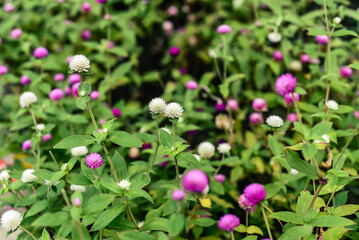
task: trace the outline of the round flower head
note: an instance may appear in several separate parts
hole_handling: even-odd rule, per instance
[[[105,14],[104,17],[105,20],[110,20],[111,19],[111,15],[109,14]],[[110,45],[111,40],[108,45],[108,48],[113,48],[114,44],[112,45]]]
[[[102,4],[107,2],[107,0],[96,0],[97,3]]]
[[[267,37],[269,41],[273,43],[277,43],[281,41],[282,37],[280,33],[276,32],[273,32],[269,33]]]
[[[293,99],[293,98],[292,94],[293,94],[296,101],[297,103],[300,99],[300,95],[296,93],[289,93],[290,94],[285,94],[284,96],[284,100],[285,104],[290,104],[290,105],[294,104]]]
[[[173,48],[172,46],[169,50],[169,53],[171,57],[176,57],[180,54],[180,50],[179,47],[175,46]]]
[[[323,44],[323,45],[327,44],[329,40],[328,41],[328,36],[326,35],[318,35],[317,37],[316,35],[316,40],[318,43],[319,44]]]
[[[138,148],[136,147],[131,147],[129,150],[129,157],[132,159],[136,159],[138,158],[140,153]]]
[[[82,11],[85,12],[90,12],[91,10],[91,3],[87,2],[84,2],[81,7]]]
[[[22,76],[20,81],[22,85],[26,85],[31,83],[31,79],[26,75],[24,75]]]
[[[208,54],[210,58],[217,59],[218,57],[218,56],[214,50],[210,49],[209,51],[208,49]]]
[[[229,99],[227,103],[228,108],[232,110],[237,110],[238,108],[238,101],[235,99]]]
[[[274,115],[270,116],[266,119],[266,122],[269,126],[274,127],[280,127],[284,124],[283,119],[278,116]]]
[[[175,102],[173,102],[168,104],[167,104],[164,110],[164,115],[169,118],[178,118],[182,116],[183,114],[183,109],[181,105]]]
[[[76,55],[72,57],[70,63],[69,62],[69,67],[72,71],[81,73],[84,72],[88,72],[90,68],[90,62],[88,58],[83,55]]]
[[[61,99],[62,97],[63,99],[64,94],[63,90],[59,89],[54,89],[50,92],[49,97],[50,99],[54,101],[57,101]]]
[[[3,65],[0,65],[0,75],[5,75],[8,71],[7,67]]]
[[[81,33],[81,36],[83,40],[87,40],[90,39],[92,34],[91,35],[91,31],[86,29],[87,30],[83,30]]]
[[[316,58],[314,58],[311,60],[312,64],[318,64],[319,60]]]
[[[94,90],[94,91],[91,92],[90,95],[89,95],[92,100],[94,100],[100,97],[100,95],[99,91]]]
[[[302,65],[300,61],[292,61],[289,66],[289,69],[295,72],[299,72],[302,71]]]
[[[19,38],[22,34],[22,30],[20,29],[14,29],[13,31],[12,29],[11,36],[11,37],[15,39]]]
[[[308,63],[310,60],[310,56],[307,54],[302,54],[300,58],[301,62],[304,63]]]
[[[244,210],[247,211],[251,212],[255,210],[256,203],[250,201],[246,198],[245,194],[241,194],[243,195],[240,195],[238,202],[240,207]]]
[[[51,133],[49,133],[42,136],[42,141],[45,142],[50,141],[53,137]]]
[[[344,66],[340,68],[340,72],[339,72],[342,77],[348,78],[352,76],[353,72],[354,71],[350,68],[346,66]]]
[[[298,121],[298,117],[297,117],[296,113],[290,113],[289,115],[288,113],[287,120],[291,122],[295,122]]]
[[[121,189],[125,190],[129,190],[130,188],[131,183],[127,180],[125,179],[122,180],[118,183],[117,184]]]
[[[113,108],[112,111],[114,117],[119,118],[120,118],[122,114],[120,110],[121,109],[115,108]]]
[[[45,129],[45,125],[41,123],[36,125],[36,130],[41,131]]]
[[[196,82],[192,80],[190,82],[189,80],[186,84],[186,88],[190,90],[194,90],[198,88],[198,86],[197,82]]]
[[[334,23],[339,24],[340,24],[340,23],[342,19],[341,18],[337,16],[337,18],[336,16],[333,20]]]
[[[224,24],[217,27],[217,32],[221,34],[225,34],[230,33],[232,29],[231,28],[229,25]]]
[[[226,104],[223,102],[217,102],[215,106],[215,109],[218,111],[225,111],[226,107]]]
[[[48,50],[46,48],[42,47],[39,47],[35,49],[33,53],[34,57],[37,58],[41,59],[45,58],[48,54]]]
[[[185,192],[182,190],[175,190],[173,191],[171,196],[174,201],[179,201],[185,198],[186,196]]]
[[[212,143],[208,142],[203,142],[199,144],[198,148],[198,152],[201,158],[210,158],[214,155],[215,151],[215,147]]]
[[[71,149],[71,152],[72,156],[82,156],[87,154],[88,152],[88,150],[86,146],[79,146],[81,147],[76,147]]]
[[[338,104],[336,101],[332,100],[328,100],[326,103],[326,107],[327,105],[328,109],[333,110],[333,111],[338,110],[339,105]]]
[[[237,227],[240,225],[240,219],[236,216],[232,214],[227,214],[223,216],[222,216],[218,223],[219,228],[223,230],[228,232],[232,231]]]
[[[27,169],[22,173],[21,180],[23,183],[32,182],[36,180],[37,178],[36,176],[31,173],[34,173],[35,170],[33,169]]]
[[[142,150],[151,149],[152,149],[152,147],[151,143],[144,143],[142,146]]]
[[[177,7],[172,5],[173,6],[170,6],[167,10],[167,11],[170,16],[174,16],[178,14],[178,8]]]
[[[13,4],[9,3],[8,3],[4,5],[4,10],[7,12],[12,12],[15,8]]]
[[[0,172],[0,180],[6,181],[10,178],[9,171],[7,170],[2,170],[4,171]]]
[[[79,96],[78,91],[78,89],[80,85],[80,83],[76,83],[72,85],[71,90],[72,94],[75,96]]]
[[[76,73],[69,75],[68,80],[68,81],[70,84],[79,83],[81,82],[81,75],[77,73]]]
[[[353,114],[358,120],[359,118],[359,111],[355,111]]]
[[[225,175],[221,174],[218,174],[214,176],[214,180],[219,182],[222,183],[226,180],[226,179]]]
[[[37,100],[37,99],[36,95],[32,92],[26,92],[22,93],[19,100],[20,106],[22,108],[30,106],[31,104],[36,102]]]
[[[75,191],[73,192],[77,191],[84,192],[86,191],[86,187],[81,185],[77,185],[71,184],[70,187],[71,191]]]
[[[108,41],[107,46],[108,49],[112,49],[115,45],[116,44],[112,41]],[[105,16],[106,18],[106,15]]]
[[[297,83],[297,79],[289,73],[288,73],[280,76],[276,81],[275,86],[277,93],[283,96],[286,94],[291,93],[293,92],[295,88]]]
[[[81,204],[81,200],[78,198],[74,198],[73,200],[73,204],[77,207],[79,207]]]
[[[255,25],[257,26],[261,26],[261,21],[257,20],[256,22],[255,20]]]
[[[266,198],[266,191],[264,187],[260,184],[256,183],[255,183],[248,185],[244,190],[244,194],[247,199],[251,202],[256,204],[260,202]]]
[[[262,122],[263,122],[263,118],[261,114],[259,113],[251,113],[249,117],[249,121],[253,124],[258,124]]]
[[[161,98],[155,98],[151,100],[149,104],[148,103],[149,109],[151,114],[158,114],[163,113],[166,107],[166,105],[165,101]]]
[[[257,98],[253,100],[252,105],[253,110],[258,111],[267,111],[267,106],[266,101],[262,98]]]
[[[167,20],[162,23],[162,28],[167,34],[171,34],[174,28],[174,26],[172,22]]]
[[[219,144],[217,149],[218,149],[219,152],[223,154],[228,153],[230,152],[231,148],[231,146],[227,143],[222,143],[220,144]]]
[[[93,153],[89,154],[86,158],[86,163],[89,168],[95,169],[102,166],[103,162],[103,159],[101,155],[97,153]]]
[[[20,225],[23,218],[19,212],[15,210],[9,210],[2,214],[1,219],[1,226],[7,231],[15,231]]]
[[[31,149],[31,139],[27,139],[29,140],[24,141],[22,145],[23,152],[24,151],[30,149]]]
[[[283,54],[280,50],[276,50],[273,54],[272,56],[274,60],[279,61],[281,61],[283,58]]]
[[[183,188],[187,191],[199,193],[202,193],[208,185],[209,183],[207,175],[202,171],[200,170],[195,169],[189,171],[183,176],[182,180],[182,184]]]

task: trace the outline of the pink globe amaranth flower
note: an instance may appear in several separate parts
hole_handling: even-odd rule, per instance
[[[68,64],[70,63],[73,56],[68,56],[65,61],[66,61],[67,65]]]
[[[68,86],[67,85],[64,89],[64,91],[66,96],[70,96],[72,93],[72,91],[70,87]]]
[[[232,214],[227,214],[223,216],[222,216],[218,223],[219,228],[223,230],[228,232],[232,231],[237,227],[240,225],[240,219],[236,216]]]
[[[257,26],[261,26],[261,22],[258,20],[256,21],[255,22],[256,27]]]
[[[71,89],[72,95],[77,96],[79,96],[78,91],[78,90],[80,83],[75,83],[72,87]]]
[[[174,201],[179,201],[183,200],[186,196],[185,192],[182,190],[175,190],[173,191],[171,196]]]
[[[302,54],[300,58],[301,62],[304,63],[308,63],[310,60],[310,56],[307,54]]]
[[[191,80],[186,83],[186,88],[190,90],[194,90],[198,88],[198,86],[197,82],[193,81],[195,80]]]
[[[311,60],[312,64],[318,64],[319,60],[316,58],[314,58]]]
[[[7,67],[3,65],[0,65],[0,75],[5,75],[8,71]]]
[[[246,198],[244,194],[243,194],[241,195],[240,196],[238,202],[240,207],[244,210],[250,212],[251,212],[255,211],[256,203],[254,203],[250,201]]]
[[[93,153],[89,154],[86,158],[86,165],[90,168],[95,169],[101,167],[103,163],[103,159],[101,155],[97,153]]]
[[[356,118],[359,119],[359,111],[356,111],[353,113]]]
[[[144,143],[142,146],[142,150],[151,149],[152,149],[152,144],[150,143]]]
[[[20,29],[14,29],[13,31],[12,29],[11,36],[12,38],[17,39],[22,35],[22,30]]]
[[[76,73],[69,75],[68,80],[68,81],[70,84],[79,83],[81,82],[81,75],[77,73]]]
[[[224,34],[230,33],[232,29],[231,28],[229,25],[223,24],[217,27],[217,33]]]
[[[258,111],[267,111],[267,105],[265,99],[261,98],[257,98],[253,100],[252,105],[253,110]]]
[[[239,107],[238,101],[235,99],[230,99],[227,101],[227,105],[229,109],[233,110],[237,110]]]
[[[92,35],[90,30],[83,30],[81,34],[82,39],[87,40],[91,38],[91,34]]]
[[[58,3],[63,3],[65,1],[63,0],[57,0]]]
[[[226,179],[225,175],[221,174],[218,174],[214,176],[214,180],[219,182],[222,183],[226,180]]]
[[[180,72],[182,75],[186,74],[187,70],[186,68],[180,68]]]
[[[290,113],[289,115],[288,113],[287,120],[293,123],[294,122],[298,121],[298,117],[297,117],[296,113]]]
[[[30,149],[31,149],[31,139],[27,139],[29,140],[24,141],[22,145],[22,150],[24,151]]]
[[[109,14],[105,14],[104,17],[105,20],[110,20],[111,19],[111,15]]]
[[[202,193],[208,185],[208,178],[206,174],[203,171],[195,169],[189,171],[183,176],[182,180],[182,184],[183,188],[187,191],[199,193]]]
[[[327,35],[318,35],[317,37],[316,35],[316,40],[318,43],[319,44],[323,44],[323,45],[328,43],[329,40]]]
[[[81,200],[78,198],[74,198],[73,200],[73,204],[77,207],[79,207],[81,204]]]
[[[90,12],[91,10],[91,3],[87,2],[84,2],[81,7],[82,11],[85,12]]]
[[[59,89],[54,89],[50,92],[49,97],[50,99],[54,101],[57,101],[61,99],[62,97],[63,99],[64,94],[63,90]]]
[[[277,93],[283,96],[286,94],[291,93],[293,92],[295,88],[297,83],[297,79],[291,74],[289,73],[288,73],[281,75],[276,81],[275,86]]]
[[[12,3],[8,3],[4,5],[4,10],[7,12],[11,12],[15,9],[14,5],[10,4]]]
[[[100,133],[103,133],[103,131],[101,127],[99,130]]]
[[[168,160],[157,164],[159,167],[164,167],[168,165],[169,161]]]
[[[42,141],[45,142],[50,141],[53,137],[51,133],[49,133],[42,136]]]
[[[20,82],[22,85],[26,85],[31,83],[31,79],[26,75],[23,75],[21,78]]]
[[[98,98],[99,98],[100,94],[99,91],[94,90],[94,91],[91,92],[90,95],[89,95],[92,100],[94,100]]]
[[[45,58],[48,54],[48,50],[46,48],[42,47],[39,47],[35,49],[33,53],[34,57],[37,58],[41,59]]]
[[[175,46],[174,46],[169,49],[169,53],[171,57],[176,57],[180,54],[180,50],[179,47]]]
[[[64,80],[65,76],[65,75],[61,73],[57,73],[56,75],[55,73],[53,80],[57,82]]]
[[[121,113],[120,109],[117,108],[113,108],[112,111],[114,117],[119,118],[120,118],[122,114]]]
[[[342,66],[340,69],[340,72],[339,72],[342,77],[348,78],[352,76],[353,72],[354,71],[350,68],[346,66]]]
[[[285,104],[293,105],[294,104],[293,99],[293,98],[292,94],[293,94],[296,101],[297,103],[300,99],[300,95],[296,93],[289,93],[290,94],[285,94],[284,99]]]
[[[356,92],[357,96],[359,96],[359,90]]]
[[[107,2],[107,0],[96,0],[97,3],[102,4]]]
[[[108,41],[107,46],[108,49],[112,49],[115,45],[113,41]]]
[[[105,119],[100,119],[99,122],[102,126],[107,120]]]
[[[256,183],[254,183],[249,185],[244,189],[244,194],[246,198],[247,199],[251,202],[257,204],[266,198],[266,191],[264,187],[260,184]]]
[[[281,61],[283,58],[283,53],[279,50],[275,50],[277,51],[274,51],[272,56],[274,60],[279,61]]]
[[[223,102],[217,102],[215,105],[215,109],[218,111],[225,111],[226,109],[226,104]]]
[[[167,11],[170,16],[174,16],[178,14],[178,8],[175,6],[170,6]]]
[[[167,34],[171,34],[173,32],[174,26],[172,22],[168,20],[164,21],[162,24],[162,28]]]
[[[263,118],[261,114],[259,113],[251,113],[249,117],[249,121],[253,124],[259,124],[263,122]]]

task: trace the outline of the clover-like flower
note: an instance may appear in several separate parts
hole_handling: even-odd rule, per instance
[[[182,116],[183,114],[183,107],[179,104],[175,102],[173,102],[168,104],[167,104],[164,110],[164,115],[169,118],[178,118]]]
[[[81,73],[84,72],[88,72],[88,71],[90,68],[90,62],[88,58],[86,56],[82,55],[76,55],[72,57],[70,63],[69,62],[69,67],[72,71]]]
[[[274,115],[270,116],[266,119],[266,122],[269,126],[274,127],[281,127],[284,123],[282,118],[278,116]]]

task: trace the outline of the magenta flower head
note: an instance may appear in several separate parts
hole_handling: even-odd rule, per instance
[[[81,7],[82,11],[85,12],[90,12],[91,10],[91,3],[87,2],[84,2]]]
[[[11,12],[15,9],[14,5],[10,4],[12,3],[8,3],[4,5],[4,10],[7,12]]]
[[[50,92],[49,97],[50,99],[54,101],[57,101],[61,99],[62,97],[63,99],[64,94],[63,90],[59,89],[54,89]]]
[[[0,65],[0,75],[5,75],[8,71],[7,67],[3,65]]]
[[[92,100],[94,100],[98,98],[99,98],[100,94],[99,91],[94,90],[94,91],[91,92],[90,95],[89,95]]]
[[[53,137],[51,133],[49,133],[42,136],[42,141],[45,142],[50,141]]]
[[[87,40],[91,38],[91,34],[92,35],[90,30],[83,30],[81,34],[81,36],[83,40]]]
[[[348,78],[352,76],[353,72],[354,71],[350,68],[346,66],[344,66],[340,68],[340,72],[339,72],[342,77]]]
[[[257,204],[266,198],[266,191],[264,187],[260,184],[256,183],[255,183],[248,185],[244,190],[244,194],[246,198],[247,199],[251,202]]]
[[[256,22],[255,20],[255,25],[257,26],[261,26],[261,21],[257,20]]]
[[[356,111],[353,113],[356,118],[359,119],[359,111]]]
[[[253,100],[252,105],[253,110],[258,111],[262,111],[260,112],[267,111],[267,105],[265,99],[261,98],[257,98]]]
[[[174,26],[172,22],[168,20],[164,21],[162,24],[162,28],[167,34],[171,34],[173,32]]]
[[[78,91],[78,90],[80,83],[76,83],[71,87],[71,91],[74,96],[79,96]]]
[[[173,191],[171,196],[174,201],[179,201],[185,198],[186,196],[185,192],[182,190],[175,190]]]
[[[238,101],[235,99],[229,99],[227,103],[228,108],[232,110],[237,110],[239,108]]]
[[[119,118],[120,118],[122,114],[121,113],[120,109],[117,108],[113,108],[112,111],[114,117]]]
[[[226,107],[226,104],[223,102],[217,102],[215,105],[215,109],[218,111],[225,111]]]
[[[217,27],[217,33],[224,34],[230,33],[232,29],[231,28],[229,25],[224,24]]]
[[[251,123],[256,125],[259,124],[263,122],[263,118],[261,114],[259,113],[254,112],[256,113],[251,113],[249,117],[250,124]]]
[[[152,144],[150,143],[143,143],[142,148],[142,150],[151,149],[152,149]]]
[[[171,57],[176,57],[180,54],[180,50],[179,47],[175,46],[174,46],[169,49],[169,53]]]
[[[183,75],[187,73],[187,69],[185,68],[180,68],[180,73]]]
[[[190,90],[194,90],[198,88],[198,86],[197,82],[193,81],[195,80],[191,80],[186,83],[186,88]]]
[[[302,54],[300,58],[301,62],[304,63],[308,63],[310,60],[310,56],[307,54]]]
[[[178,8],[177,7],[172,5],[172,6],[169,7],[167,11],[170,16],[174,16],[178,14]]]
[[[103,159],[101,155],[97,153],[93,153],[89,154],[86,158],[86,165],[90,168],[95,169],[102,166],[103,162]]]
[[[289,73],[288,73],[281,75],[276,81],[275,86],[277,93],[283,96],[286,94],[291,93],[293,92],[295,88],[297,83],[297,79],[292,75]]]
[[[182,180],[182,184],[183,188],[187,191],[199,193],[202,193],[208,185],[208,178],[206,174],[203,171],[195,169],[189,171],[183,176]]]
[[[65,75],[61,73],[57,73],[56,75],[55,73],[53,80],[57,82],[64,80],[65,76]]]
[[[298,117],[297,117],[296,113],[290,113],[289,115],[288,113],[287,120],[293,123],[294,122],[298,121]]]
[[[72,91],[70,87],[68,86],[67,85],[64,89],[64,91],[66,95],[66,96],[70,96],[72,93]]]
[[[22,145],[22,150],[24,151],[30,149],[31,149],[31,139],[27,139],[29,140],[24,141]]]
[[[39,47],[35,49],[33,53],[34,57],[37,58],[41,59],[45,58],[48,54],[48,50],[46,48],[42,47]]]
[[[99,122],[102,126],[107,120],[105,119],[100,119]]]
[[[318,64],[319,60],[316,58],[314,58],[311,60],[312,64]]]
[[[214,176],[214,180],[219,182],[222,183],[226,180],[226,179],[225,175],[221,174],[218,174]]]
[[[31,79],[26,75],[23,75],[21,78],[20,82],[22,85],[26,85],[31,83]]]
[[[113,41],[108,41],[107,46],[108,49],[112,49],[115,45]]]
[[[289,94],[285,94],[284,97],[284,103],[287,104],[292,105],[294,104],[293,99],[293,98],[292,94],[293,94],[296,101],[297,103],[300,99],[300,95],[296,93],[288,93]]]
[[[106,0],[96,0],[97,3],[102,4],[106,3],[108,1]]]
[[[22,35],[22,30],[20,29],[14,29],[13,31],[12,29],[11,36],[12,38],[17,39]]]
[[[238,202],[240,207],[244,210],[247,211],[251,212],[255,210],[256,203],[254,203],[248,200],[245,196],[245,194],[241,194],[243,195],[240,195]]]
[[[72,74],[68,77],[68,81],[70,84],[79,83],[81,82],[81,78],[80,74],[76,73],[73,74]]]
[[[326,35],[320,35],[316,36],[316,42],[317,40],[318,44],[322,44],[323,45],[327,44],[329,40],[328,41],[328,36]]]
[[[73,204],[77,207],[79,207],[81,204],[81,200],[78,198],[74,198],[73,200]]]
[[[273,56],[272,54],[273,59],[277,61],[281,61],[283,58],[283,54],[280,50],[276,50],[275,52],[274,50]]]
[[[223,216],[222,216],[218,223],[219,228],[223,230],[228,232],[232,231],[237,227],[240,225],[240,219],[236,216],[232,214],[227,214]]]

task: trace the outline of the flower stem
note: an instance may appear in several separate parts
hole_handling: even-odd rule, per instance
[[[174,158],[175,162],[176,174],[177,184],[180,189],[180,183],[179,172],[178,161],[176,157]],[[173,150],[176,150],[175,143],[175,125],[172,121],[173,133]]]
[[[133,214],[130,208],[130,206],[127,198],[125,195],[126,206],[127,204],[128,212],[129,214],[131,219],[136,226],[138,230],[139,228],[139,226],[138,226]]]
[[[331,48],[330,44],[331,44],[329,23],[327,9],[327,0],[324,0],[324,12],[326,24],[326,28],[328,37],[327,52],[328,73],[327,84],[325,99],[325,103],[327,102],[329,98],[330,88],[331,67]],[[326,104],[324,104],[324,108],[326,108]]]
[[[221,169],[225,154],[222,154],[222,158],[220,164],[217,168],[213,176],[216,176],[217,174],[220,170]]]
[[[60,169],[60,167],[56,159],[51,151],[49,151],[49,153],[56,166],[59,171]]]
[[[271,240],[273,240],[273,239],[270,228],[266,214],[264,209],[262,205],[261,208],[263,216],[266,226],[268,233],[269,236]]]
[[[306,214],[308,213],[314,204],[314,203],[318,196],[320,192],[324,185],[321,183],[320,183],[319,187],[318,187],[316,192],[315,193],[313,198],[306,212]]]
[[[227,71],[227,64],[226,57],[227,51],[226,47],[227,49],[226,44],[226,37],[224,36],[222,36],[223,42],[223,69],[224,67],[223,75],[223,79],[224,83],[226,81]]]
[[[155,163],[158,151],[160,142],[159,139],[159,128],[158,115],[156,118],[156,132],[157,138],[155,151],[151,165],[151,168],[153,168],[154,164]]]
[[[235,240],[234,236],[234,232],[232,231],[230,232],[231,236],[231,240]]]
[[[21,226],[19,226],[20,229],[28,234],[32,239],[37,240],[37,238],[30,232],[23,227]]]
[[[61,192],[65,201],[68,206],[72,206],[71,205],[68,198],[66,193],[64,189],[61,189]]]
[[[36,129],[37,125],[37,123],[35,115],[33,110],[31,106],[29,106],[29,110],[32,117],[36,133],[39,134],[40,132]],[[38,143],[37,146],[37,153],[35,155],[37,159],[37,168],[40,169],[40,143]]]
[[[248,227],[248,215],[249,215],[248,211],[246,211],[246,230]]]
[[[297,102],[293,93],[291,93],[293,101],[293,105],[294,104],[297,116],[300,123],[303,134],[303,137],[305,137],[304,128],[302,121],[302,116],[298,106]],[[305,140],[307,140],[306,138]]]

